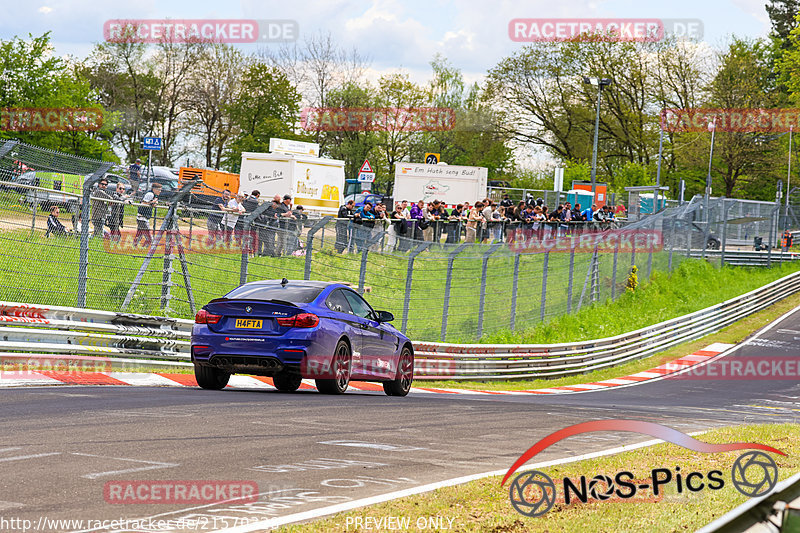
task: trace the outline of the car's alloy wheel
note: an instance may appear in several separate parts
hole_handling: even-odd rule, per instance
[[[221,390],[227,385],[231,374],[215,367],[195,364],[195,376],[198,384],[201,388],[211,390]]]
[[[294,392],[300,387],[302,380],[301,374],[297,372],[281,371],[273,376],[273,382],[276,389],[282,392]]]
[[[331,371],[333,375],[333,379],[316,379],[315,382],[319,392],[325,394],[343,394],[348,388],[350,379],[352,359],[350,349],[346,342],[342,340],[338,343],[332,360]]]
[[[398,368],[395,381],[383,382],[383,387],[386,394],[390,396],[405,396],[409,393],[413,379],[414,358],[412,352],[408,347],[403,347],[398,364]]]

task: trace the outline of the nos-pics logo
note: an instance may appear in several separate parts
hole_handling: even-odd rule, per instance
[[[682,471],[677,465],[674,469],[656,468],[651,470],[649,480],[636,480],[632,472],[620,471],[613,475],[598,474],[593,477],[581,476],[577,479],[564,478],[558,484],[545,473],[537,470],[532,470],[521,473],[511,482],[509,489],[510,501],[515,510],[524,515],[534,517],[547,513],[557,502],[559,485],[564,503],[568,505],[576,500],[586,504],[591,498],[600,502],[615,497],[625,500],[633,497],[640,491],[650,491],[655,496],[659,496],[667,486],[673,486],[678,493],[723,489],[726,483],[723,472],[719,470],[701,471]],[[757,497],[768,493],[777,484],[778,470],[776,462],[764,451],[782,455],[786,454],[772,447],[757,443],[712,444],[699,441],[677,430],[655,423],[631,420],[603,420],[577,424],[552,433],[538,442],[524,453],[510,468],[501,482],[501,487],[524,464],[541,451],[563,439],[583,433],[602,431],[622,431],[646,434],[697,452],[706,453],[717,453],[738,450],[749,450],[738,457],[731,468],[730,482],[742,494],[749,497]]]

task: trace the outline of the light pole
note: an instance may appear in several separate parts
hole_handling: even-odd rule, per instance
[[[793,128],[790,124],[789,139],[789,150],[788,165],[787,180],[786,195],[784,213],[784,230],[785,232],[788,228],[789,197],[791,192],[790,180],[791,176],[792,140]]]
[[[595,203],[596,193],[596,170],[598,146],[599,124],[600,102],[601,94],[603,87],[613,84],[613,79],[609,78],[588,77],[584,76],[582,81],[586,84],[597,86],[598,89],[596,107],[596,116],[593,149],[592,165],[591,170],[591,191],[593,195],[593,203]]]
[[[711,190],[711,174],[714,144],[715,141],[716,119],[714,119],[710,122],[708,127],[712,134],[709,159],[708,169],[704,199],[704,217],[708,223],[709,221],[709,201]]]

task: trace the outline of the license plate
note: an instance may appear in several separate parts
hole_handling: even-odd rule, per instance
[[[263,321],[254,319],[236,319],[235,324],[235,328],[248,329],[258,329],[262,328]]]

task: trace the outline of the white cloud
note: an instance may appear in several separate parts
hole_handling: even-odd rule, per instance
[[[42,6],[36,11],[45,15],[53,11],[53,9],[47,6]]]

